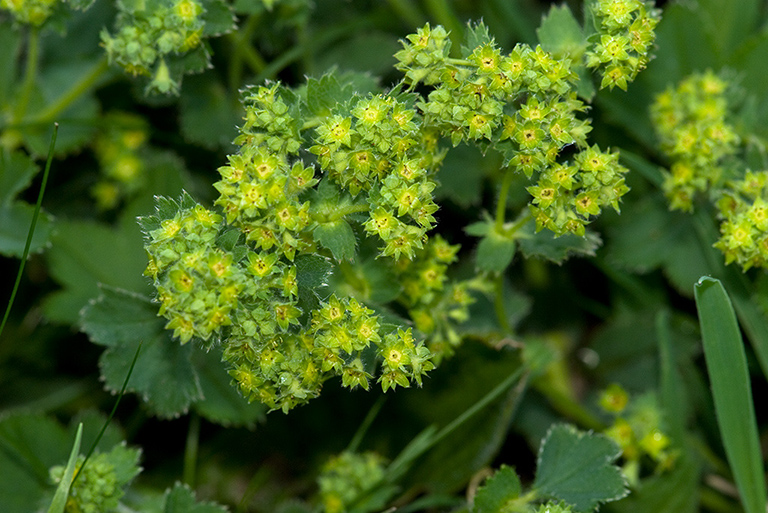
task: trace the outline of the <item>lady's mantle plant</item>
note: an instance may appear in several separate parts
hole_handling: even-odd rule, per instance
[[[374,378],[386,389],[422,382],[423,376],[460,343],[455,324],[466,319],[472,290],[484,288],[484,276],[468,281],[449,280],[446,273],[459,248],[428,232],[436,225],[434,194],[446,139],[455,145],[467,143],[504,154],[504,180],[496,217],[482,235],[515,241],[519,228],[531,220],[558,236],[570,233],[583,236],[587,225],[607,206],[619,210],[619,200],[628,190],[617,154],[588,143],[589,121],[580,117],[587,107],[578,96],[580,70],[587,66],[603,73],[602,87],[624,87],[646,64],[658,13],[642,1],[599,1],[592,4],[593,44],[569,56],[555,55],[541,46],[520,45],[504,54],[482,24],[472,27],[457,57],[452,56],[449,35],[443,27],[426,25],[408,38],[395,56],[405,79],[389,92],[361,88],[360,76],[330,74],[294,90],[277,83],[248,88],[244,93],[245,121],[235,142],[241,147],[220,170],[214,211],[185,196],[176,201],[160,198],[157,215],[142,220],[149,259],[146,274],[154,281],[161,313],[182,344],[196,338],[208,347],[220,343],[232,377],[244,396],[285,412],[317,396],[325,380],[338,375],[346,387],[367,387]],[[515,173],[531,179],[529,212],[511,227],[504,223],[507,190]],[[374,273],[399,285],[388,297],[377,295],[370,284]],[[135,64],[137,70],[148,69],[154,55]]]

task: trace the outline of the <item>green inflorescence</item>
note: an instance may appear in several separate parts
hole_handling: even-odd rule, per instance
[[[492,147],[504,154],[506,166],[531,178],[537,173],[537,185],[528,189],[533,197],[530,208],[538,230],[546,228],[559,236],[569,232],[584,236],[586,224],[607,205],[618,210],[618,200],[629,190],[624,181],[625,168],[619,164],[617,154],[602,151],[596,146],[588,146],[586,137],[591,128],[588,122],[576,117],[586,109],[574,92],[578,77],[573,69],[576,63],[567,58],[556,59],[542,48],[519,44],[508,54],[503,54],[492,39],[479,28],[475,29],[480,42],[476,48],[463,50],[463,59],[449,58],[450,43],[441,27],[433,28],[428,25],[402,43],[405,47],[395,55],[399,62],[396,67],[402,71],[412,86],[421,83],[432,88],[426,97],[417,103],[426,123],[435,127],[456,146],[463,142],[473,142],[484,148]],[[570,164],[558,162],[562,150],[570,145],[581,149]]]
[[[697,196],[704,197],[716,206],[720,220],[720,239],[713,245],[724,254],[726,265],[736,261],[745,271],[753,267],[768,267],[768,170],[753,171],[747,168],[741,157],[744,141],[730,120],[734,113],[734,104],[728,99],[734,97],[733,88],[727,80],[710,71],[689,75],[677,85],[658,95],[651,109],[651,117],[663,150],[671,160],[670,171],[665,173],[663,188],[672,209],[692,211]]]
[[[120,499],[124,494],[117,477],[115,467],[110,461],[109,453],[102,453],[94,456],[88,461],[88,465],[83,468],[84,456],[78,458],[76,466],[76,473],[82,472],[71,488],[64,512],[69,513],[109,513],[117,510]],[[50,471],[50,476],[54,483],[58,484],[64,476],[65,467],[61,466],[53,466]]]
[[[20,23],[38,27],[48,20],[59,3],[59,0],[0,0],[0,8],[9,10],[16,21]]]
[[[119,9],[114,32],[102,29],[101,40],[110,63],[117,64],[130,74],[149,77],[147,91],[177,94],[181,77],[184,72],[205,69],[210,57],[204,39],[211,34],[205,17],[209,10],[220,11],[219,0],[147,0],[143,1],[123,1],[116,3]]]
[[[670,171],[665,177],[663,188],[672,208],[691,212],[695,195],[708,190],[719,183],[723,175],[722,163],[725,158],[736,153],[740,140],[733,127],[728,121],[729,109],[726,97],[727,82],[710,71],[709,72],[692,74],[675,87],[668,89],[656,97],[651,109],[651,117],[663,150],[672,160]]]
[[[329,459],[324,465],[318,478],[318,482],[321,500],[325,513],[344,513],[364,493],[379,483],[383,479],[385,472],[385,459],[376,453],[369,452],[360,454],[346,451]]]
[[[713,245],[724,254],[726,263],[736,262],[745,270],[754,267],[768,267],[768,171],[753,172],[748,170],[741,179],[729,181],[716,204],[723,220],[720,226],[721,238]]]
[[[473,290],[488,289],[482,277],[467,281],[448,280],[447,271],[459,249],[438,236],[427,236],[436,223],[436,174],[446,151],[439,141],[476,144],[503,152],[508,173],[518,171],[537,180],[530,207],[538,229],[584,235],[586,225],[607,205],[617,210],[620,198],[627,190],[617,155],[587,144],[589,122],[576,117],[586,109],[575,93],[577,76],[569,59],[557,59],[540,47],[519,46],[504,56],[482,24],[470,29],[472,45],[457,59],[449,57],[450,44],[445,29],[427,25],[406,40],[395,56],[406,81],[388,92],[357,93],[358,77],[330,74],[292,90],[276,82],[244,90],[245,121],[235,142],[241,147],[219,170],[215,210],[208,210],[185,195],[178,202],[160,198],[157,215],[142,220],[150,260],[146,272],[157,288],[160,313],[183,344],[196,337],[207,345],[220,344],[234,381],[245,396],[284,412],[317,396],[326,379],[340,377],[344,386],[368,388],[374,378],[385,390],[417,383],[462,341],[455,325],[467,319]],[[391,294],[374,300],[370,292],[376,279],[390,282]],[[560,162],[560,152],[569,145],[578,148],[571,162]],[[414,92],[423,83],[424,93]]]
[[[652,2],[637,0],[599,0],[589,5],[597,33],[593,38],[596,44],[586,53],[586,65],[602,73],[601,89],[607,87],[611,89],[618,87],[626,91],[628,83],[634,80],[639,72],[645,68],[650,58],[650,54],[655,38],[655,28],[660,20],[660,11],[654,8]]]

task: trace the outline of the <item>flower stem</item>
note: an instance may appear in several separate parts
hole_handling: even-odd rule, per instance
[[[503,177],[496,208],[495,223],[494,229],[498,233],[503,233],[503,228],[505,221],[506,204],[510,187],[514,176],[512,170],[507,170]]]
[[[21,89],[21,95],[16,106],[14,114],[14,121],[18,122],[24,117],[36,79],[39,57],[39,32],[37,28],[33,27],[29,32],[25,71],[23,83]]]
[[[200,415],[194,412],[190,416],[190,421],[184,456],[183,482],[193,488],[195,485],[196,465],[197,461],[199,444],[200,424]]]
[[[103,76],[108,69],[108,62],[106,56],[100,60],[68,90],[58,97],[59,98],[42,111],[29,120],[29,124],[46,124],[50,122],[63,111],[95,85],[98,80]]]

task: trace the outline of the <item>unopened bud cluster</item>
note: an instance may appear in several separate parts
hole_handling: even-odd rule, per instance
[[[161,93],[177,92],[178,84],[172,75],[167,58],[184,54],[199,47],[205,24],[203,17],[204,10],[202,3],[197,0],[149,0],[130,6],[125,2],[118,2],[119,13],[117,17],[115,33],[111,33],[105,28],[101,33],[101,39],[110,63],[116,63],[125,69],[130,74],[151,77],[149,89]]]
[[[123,200],[138,190],[144,185],[146,168],[141,149],[145,148],[148,137],[148,132],[142,118],[131,114],[118,112],[107,114],[106,130],[98,134],[94,144],[94,151],[100,167],[102,178],[91,190],[99,208],[105,210],[114,208]]]
[[[359,498],[382,481],[385,476],[385,459],[374,452],[356,453],[346,451],[329,459],[324,465],[318,478],[319,491],[324,513],[343,513],[349,510]]]
[[[598,0],[590,5],[597,33],[594,37],[594,45],[586,52],[586,65],[601,72],[603,77],[601,87],[627,89],[627,84],[635,79],[638,73],[645,68],[649,60],[649,55],[655,39],[655,28],[660,20],[660,11],[654,8],[651,2],[639,0]]]
[[[68,512],[89,513],[107,513],[117,511],[120,499],[124,494],[117,477],[115,466],[111,461],[108,453],[96,455],[89,459],[87,466],[83,467],[84,456],[79,456],[76,463],[75,473],[81,473],[70,490],[64,511]],[[50,475],[53,482],[57,484],[64,478],[65,466],[55,466],[50,469]]]
[[[60,0],[0,0],[0,9],[6,9],[11,13],[16,22],[37,27],[43,24],[51,16]]]

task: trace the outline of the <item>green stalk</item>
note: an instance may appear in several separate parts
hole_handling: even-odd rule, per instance
[[[504,174],[498,197],[495,216],[495,225],[494,227],[497,233],[503,233],[503,228],[505,221],[506,206],[510,187],[514,176],[512,170],[506,170]]]
[[[57,116],[85,93],[93,87],[109,68],[108,61],[106,56],[100,60],[68,90],[61,95],[52,103],[42,111],[37,114],[29,120],[29,124],[46,124]]]
[[[494,310],[500,326],[504,334],[511,334],[512,328],[507,317],[504,298],[504,277],[503,273],[499,273],[494,280],[495,291],[494,292]]]
[[[31,94],[34,88],[36,80],[39,61],[39,31],[36,27],[32,27],[29,33],[25,72],[24,79],[21,88],[21,95],[16,106],[14,114],[14,122],[19,122],[24,116],[29,103]]]
[[[19,268],[11,295],[0,326],[0,335],[5,326],[18,290],[26,263],[34,232],[39,215],[42,201],[45,191],[52,161],[58,130],[58,123],[54,123],[54,127],[41,185],[27,237]]]
[[[184,457],[183,478],[183,482],[192,488],[195,486],[196,468],[198,454],[199,444],[200,426],[201,422],[199,414],[193,411],[190,415],[190,420],[186,442]]]

